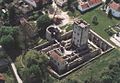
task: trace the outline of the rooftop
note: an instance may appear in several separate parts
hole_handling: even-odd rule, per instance
[[[113,1],[111,2],[110,2],[109,6],[113,9],[119,12],[120,12],[120,4],[117,3]]]
[[[58,2],[63,4],[64,3],[68,1],[66,0],[55,0]]]
[[[51,51],[50,54],[50,56],[54,58],[54,59],[60,63],[61,63],[65,60],[54,51]]]
[[[85,28],[90,25],[85,21],[81,19],[79,20],[74,22],[74,23],[82,28]]]
[[[39,2],[39,0],[38,0],[28,0],[32,2],[34,2],[32,1]]]
[[[82,5],[81,5],[83,9],[88,8],[88,4],[87,3]]]
[[[0,74],[0,80],[5,80],[5,77],[4,79],[3,75]]]
[[[78,0],[79,6],[80,4],[83,9],[90,7],[89,6],[90,4],[90,6],[101,3],[103,1],[101,0],[91,0],[87,2],[83,2],[82,0]]]

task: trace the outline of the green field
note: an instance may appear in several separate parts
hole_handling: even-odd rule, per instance
[[[110,36],[109,38],[109,36],[104,30],[110,26],[117,24],[120,24],[120,20],[116,20],[115,18],[110,19],[105,12],[104,12],[99,9],[95,9],[97,10],[94,10],[90,12],[88,12],[80,17],[81,18],[82,18],[88,22],[91,26],[92,29],[104,38],[109,41]],[[98,25],[94,25],[92,22],[94,16],[97,16],[98,21]]]

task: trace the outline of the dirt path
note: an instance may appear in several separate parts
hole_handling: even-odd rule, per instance
[[[54,16],[59,17],[63,19],[61,24],[57,26],[59,26],[59,27],[63,26],[67,24],[71,24],[75,21],[74,20],[70,18],[68,14],[67,13],[69,12],[65,12],[63,11],[58,7],[57,6],[54,0],[53,1],[53,2],[52,6],[56,12],[56,15]],[[53,18],[55,13],[52,14],[48,13],[50,18]]]
[[[16,78],[18,83],[23,83],[19,76],[17,72],[17,70],[14,63],[12,62],[11,61],[11,66],[15,75]]]

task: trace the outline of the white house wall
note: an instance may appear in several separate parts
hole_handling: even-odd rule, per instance
[[[78,5],[78,9],[83,12],[95,7],[101,4],[103,2],[99,2],[101,3],[95,4],[90,6],[88,2],[89,7],[88,8],[84,8],[84,9],[80,6],[82,5]]]
[[[26,2],[35,7],[37,7],[37,5],[35,1],[31,2],[30,0],[23,0]]]
[[[117,11],[113,9],[108,6],[106,10],[107,15],[110,10],[111,10],[112,15],[119,18],[120,16],[120,12]]]

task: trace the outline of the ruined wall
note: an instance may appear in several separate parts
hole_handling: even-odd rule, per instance
[[[20,21],[20,25],[21,23],[20,27],[23,29],[24,33],[26,33],[29,37],[33,37],[34,35],[35,29],[36,28],[32,26],[25,18],[21,18]]]
[[[37,46],[32,49],[39,51],[43,49],[48,47],[49,46],[53,45],[55,43],[54,39],[53,41],[47,42],[46,42],[43,44]]]
[[[72,69],[83,62],[81,59],[82,58],[78,58],[76,59],[68,64],[70,65],[68,66],[67,67],[68,70]]]
[[[90,58],[92,58],[100,54],[101,54],[101,49],[97,48],[99,49],[97,49],[94,51],[90,53]]]
[[[51,50],[59,47],[59,44],[54,44],[50,46],[49,46],[46,48],[42,49],[42,52],[46,52],[45,53],[50,51]]]
[[[72,36],[73,30],[70,31],[66,33],[61,36],[61,40],[67,40],[71,38]]]
[[[106,51],[111,48],[113,48],[113,46],[108,42],[104,39],[94,32],[95,31],[90,30],[89,35],[89,40],[95,44],[100,48],[103,50],[101,51]]]
[[[83,56],[82,59],[84,61],[86,61],[100,54],[101,54],[101,48],[100,50],[99,48]]]
[[[34,49],[38,51],[42,50],[42,49],[47,48],[47,47],[52,45],[56,43],[55,42],[54,40],[47,42],[41,45],[37,46],[32,49]],[[61,40],[66,40],[71,38],[72,37],[72,33],[73,31],[72,30],[70,31],[65,34],[61,36]],[[46,49],[46,50],[47,50],[48,49]]]
[[[91,30],[90,29],[89,36],[89,40],[95,44],[100,48],[102,49],[102,51],[106,52],[108,49],[113,48],[115,47],[113,46],[108,42],[101,37],[93,31]],[[56,43],[55,42],[53,39],[52,41],[44,43],[44,44],[37,46],[32,49],[34,49],[38,51],[43,50],[41,49],[47,48],[47,47],[52,45]],[[72,36],[72,34],[73,30],[70,31],[65,34],[61,36],[61,40],[67,40],[71,38]]]

